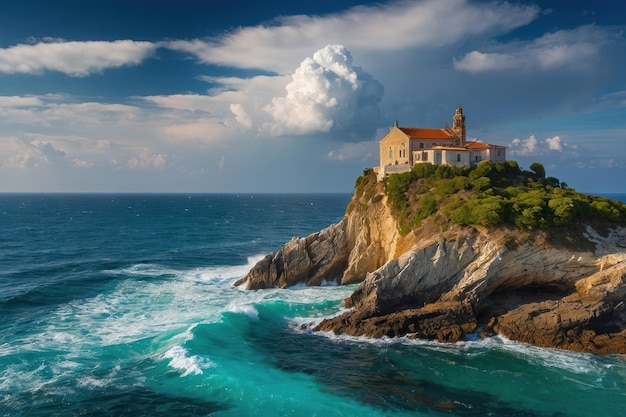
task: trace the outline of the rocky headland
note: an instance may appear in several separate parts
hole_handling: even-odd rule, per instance
[[[552,227],[522,227],[499,220],[499,224],[463,224],[449,220],[458,216],[460,206],[473,204],[470,195],[471,185],[439,195],[436,212],[420,220],[418,226],[402,233],[403,219],[385,184],[377,182],[373,173],[361,177],[345,215],[339,223],[304,238],[294,238],[278,251],[268,255],[235,285],[245,285],[247,289],[282,288],[303,282],[309,285],[319,285],[324,281],[336,280],[342,284],[361,283],[354,293],[344,301],[349,311],[318,323],[313,330],[358,336],[436,339],[443,342],[457,342],[473,332],[484,336],[499,334],[513,340],[541,346],[605,354],[611,353],[626,354],[626,228],[622,222],[588,215],[573,216],[568,223]],[[464,204],[455,203],[456,211],[445,204],[456,197]],[[415,201],[437,191],[432,188],[415,197]],[[417,188],[408,185],[403,195],[412,196]],[[572,206],[580,205],[572,196]],[[545,208],[558,206],[548,202]],[[625,206],[616,203],[619,212]]]

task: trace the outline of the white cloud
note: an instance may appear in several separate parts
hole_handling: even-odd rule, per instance
[[[208,40],[183,40],[164,42],[162,46],[196,55],[201,62],[243,68],[255,68],[268,70],[283,74],[290,73],[297,64],[299,57],[305,56],[322,45],[331,44],[339,40],[353,50],[374,50],[378,51],[399,50],[417,46],[430,46],[435,47],[453,43],[468,37],[488,33],[503,33],[531,22],[539,15],[539,8],[533,5],[516,5],[505,2],[475,3],[467,0],[432,0],[416,1],[404,0],[381,5],[355,7],[343,12],[320,17],[299,15],[279,18],[267,25],[237,29],[224,37]]]
[[[521,140],[518,138],[513,139],[513,140],[509,146],[511,154],[514,155],[525,156],[534,154],[537,148],[537,144],[538,142],[534,135],[532,135],[527,139],[523,139]]]
[[[521,57],[499,53],[485,53],[477,51],[472,51],[464,56],[460,61],[454,61],[454,67],[458,70],[473,72],[481,72],[499,70],[503,71],[504,70],[515,68],[519,66]]]
[[[197,144],[206,144],[210,142],[217,142],[226,140],[232,137],[234,133],[232,129],[224,125],[219,119],[207,118],[201,118],[191,119],[178,117],[173,120],[173,124],[166,125],[159,129],[165,142],[180,144],[182,143]]]
[[[561,138],[559,136],[555,136],[551,138],[546,138],[545,141],[548,145],[549,149],[552,150],[560,152],[563,150],[563,146],[561,142]]]
[[[143,97],[144,100],[153,103],[160,107],[180,110],[195,111],[200,111],[210,113],[216,112],[216,101],[214,97],[206,95],[194,94],[172,94],[174,95],[160,96],[151,96]]]
[[[6,108],[4,107],[14,108],[27,107],[40,106],[44,103],[38,98],[29,96],[24,97],[16,96],[0,96],[0,108]]]
[[[25,142],[14,136],[8,137],[0,137],[0,168],[23,168],[40,166],[48,163],[48,162],[44,155],[35,147],[30,144]]]
[[[237,122],[246,129],[252,129],[252,122],[249,116],[244,108],[241,104],[237,103],[235,104],[231,104],[230,107],[231,112],[233,113]]]
[[[216,129],[224,134],[224,128],[242,128],[247,131],[268,121],[268,114],[263,109],[274,97],[282,92],[291,79],[286,76],[257,76],[249,78],[223,77],[211,77],[205,76],[200,79],[215,85],[207,95],[197,94],[179,94],[163,96],[147,96],[138,98],[150,103],[154,104],[163,109],[171,109],[183,112],[177,115],[177,124],[196,123],[200,117],[206,120],[212,117],[220,119],[222,126]],[[199,116],[197,112],[203,112],[207,114]]]
[[[287,94],[281,97],[275,97],[265,109],[272,117],[274,121],[263,126],[264,131],[276,135],[291,133],[304,134],[315,132],[328,132],[332,129],[339,130],[368,121],[373,122],[372,116],[377,116],[379,103],[383,94],[383,86],[359,67],[353,65],[352,57],[349,51],[341,45],[329,45],[314,53],[312,57],[306,58],[292,76],[292,81],[286,86]]]
[[[72,162],[74,163],[74,165],[80,168],[90,168],[94,166],[94,163],[86,161],[76,158],[74,158]]]
[[[145,169],[163,169],[166,165],[166,160],[164,155],[159,153],[159,154],[150,153],[148,149],[143,149],[140,155],[132,158],[128,161],[128,166],[132,169],[138,170]]]
[[[1,138],[0,155],[0,168],[34,168],[41,167],[53,164],[57,165],[61,165],[65,163],[67,159],[67,153],[56,145],[41,139],[36,139],[30,140],[21,138],[14,136]]]
[[[0,119],[6,125],[17,124],[33,126],[66,128],[70,126],[99,127],[106,125],[122,127],[127,125],[142,113],[141,108],[120,104],[110,104],[94,102],[75,103],[67,102],[67,97],[44,96],[30,97],[6,97],[0,97]]]
[[[6,48],[0,48],[0,72],[11,74],[17,73],[40,74],[46,71],[57,71],[75,77],[81,77],[110,68],[115,68],[127,65],[137,65],[153,53],[157,45],[150,42],[143,42],[128,40],[121,40],[110,42],[103,41],[69,42],[55,40],[54,42],[41,42],[33,45],[21,44]]]
[[[524,156],[532,156],[545,155],[556,152],[561,153],[566,153],[569,157],[578,156],[576,144],[571,146],[564,142],[560,136],[549,137],[539,142],[533,134],[529,138],[525,139],[514,138],[509,146],[509,151],[511,155]]]
[[[599,53],[601,47],[615,38],[614,31],[592,25],[586,25],[570,30],[560,30],[552,33],[548,33],[537,39],[526,42],[521,41],[493,46],[486,52],[476,51],[469,52],[462,58],[454,61],[454,67],[458,70],[477,73],[491,71],[502,71],[514,69],[526,70],[531,69],[545,70],[565,67],[572,69],[588,68],[591,64],[590,60]]]

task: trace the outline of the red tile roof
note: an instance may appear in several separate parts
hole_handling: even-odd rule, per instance
[[[465,148],[470,149],[490,149],[491,147],[490,145],[480,142],[468,142],[465,144]]]
[[[452,137],[449,133],[442,129],[422,128],[399,127],[401,128],[398,128],[412,139],[452,139]]]
[[[507,148],[504,146],[488,144],[481,142],[473,141],[471,142],[467,142],[465,146],[468,149],[489,149],[498,148],[502,149]]]

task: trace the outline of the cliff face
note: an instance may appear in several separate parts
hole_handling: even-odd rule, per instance
[[[581,225],[589,250],[574,250],[550,244],[542,233],[531,234],[513,244],[510,237],[513,231],[450,226],[443,232],[431,222],[404,237],[398,233],[397,224],[378,184],[370,194],[355,195],[348,214],[337,224],[305,238],[294,238],[280,250],[264,258],[237,285],[246,285],[248,289],[289,286],[301,282],[317,286],[324,280],[338,279],[343,284],[362,282],[346,303],[352,310],[324,321],[314,329],[358,336],[404,336],[454,342],[470,333],[480,331],[485,335],[497,333],[511,339],[543,346],[603,353],[626,353],[626,228],[615,225],[603,226],[602,233],[589,225]]]
[[[541,346],[602,353],[626,353],[626,228],[615,228],[610,235],[596,242],[610,253],[575,252],[547,247],[544,243],[528,242],[514,249],[508,249],[497,235],[485,231],[463,230],[446,234],[446,239],[409,251],[367,275],[365,280],[347,301],[352,310],[340,316],[323,321],[316,329],[358,336],[389,337],[404,336],[454,342],[481,328],[483,334],[501,334],[508,338]],[[589,236],[598,234],[588,226]]]
[[[396,246],[402,240],[397,230],[396,222],[384,201],[373,203],[362,196],[353,198],[351,205],[355,208],[338,223],[305,238],[293,238],[282,249],[265,257],[243,278],[235,283],[236,286],[245,285],[247,289],[259,289],[275,287],[283,288],[302,282],[308,285],[319,285],[324,281],[337,281],[341,284],[349,284],[363,281],[367,273],[377,269],[395,256]],[[381,197],[383,191],[380,184],[371,186]]]

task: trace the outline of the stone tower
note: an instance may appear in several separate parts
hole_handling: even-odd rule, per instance
[[[452,130],[457,134],[460,139],[460,143],[457,145],[464,146],[466,141],[466,133],[465,116],[463,115],[463,111],[461,105],[459,105],[455,112],[455,114],[453,117],[453,121]]]

